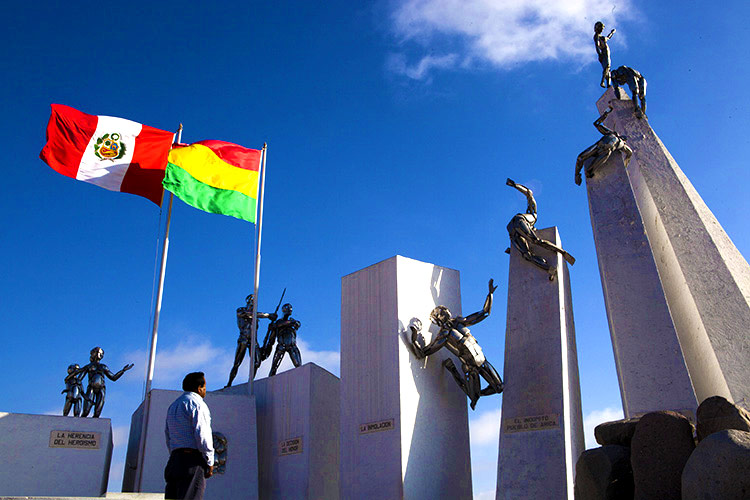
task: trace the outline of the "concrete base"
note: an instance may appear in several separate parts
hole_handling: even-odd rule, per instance
[[[552,498],[573,500],[575,464],[584,447],[579,376],[568,266],[559,254],[535,247],[534,252],[557,265],[557,278],[551,282],[546,272],[525,260],[517,249],[512,248],[510,259],[504,374],[505,390],[503,395],[496,499]],[[562,247],[556,227],[538,230],[539,236]]]
[[[408,326],[414,317],[422,320],[424,341],[429,342],[437,329],[429,321],[429,313],[437,305],[445,305],[455,314],[461,314],[459,271],[396,256],[342,278],[341,353],[341,499],[416,498],[471,498],[472,494],[467,407],[467,398],[441,364],[450,354],[445,350],[418,361],[410,350]]]
[[[340,410],[339,379],[311,362],[300,367],[263,379],[255,380],[253,384],[257,406],[258,428],[259,491],[261,499],[339,499],[339,414]],[[246,394],[247,383],[216,392]]]
[[[0,431],[2,446],[0,453],[3,465],[0,469],[0,495],[31,496],[57,495],[66,496],[100,496],[106,493],[113,445],[110,418],[87,418],[9,413],[0,412]]]
[[[205,500],[218,500],[238,498],[251,499],[258,499],[258,465],[255,399],[245,392],[241,395],[226,395],[215,392],[211,392],[206,395],[205,401],[211,412],[213,432],[222,434],[227,438],[226,467],[224,474],[216,474],[207,481]],[[155,390],[150,391],[151,405],[146,430],[145,457],[143,463],[143,476],[139,492],[164,492],[165,484],[163,474],[169,455],[166,445],[164,432],[166,413],[169,406],[183,391]],[[123,491],[133,491],[137,489],[136,480],[139,448],[142,432],[141,424],[142,420],[143,404],[133,413],[123,483]]]

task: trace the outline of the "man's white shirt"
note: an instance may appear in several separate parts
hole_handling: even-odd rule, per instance
[[[214,465],[214,454],[210,412],[202,397],[196,393],[187,390],[176,400],[170,406],[167,413],[165,429],[166,443],[170,453],[174,450],[180,448],[193,448],[201,452],[209,466]]]

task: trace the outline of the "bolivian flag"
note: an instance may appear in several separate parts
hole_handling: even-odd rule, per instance
[[[175,148],[170,151],[163,186],[189,205],[207,212],[227,215],[254,223],[256,219],[256,209],[261,151],[242,147],[231,143],[213,140],[205,140],[182,147]]]

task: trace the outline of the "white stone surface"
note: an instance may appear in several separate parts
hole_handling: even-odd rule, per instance
[[[207,481],[205,500],[246,499],[258,499],[258,465],[255,399],[244,393],[240,395],[228,395],[210,391],[204,399],[211,412],[213,432],[219,432],[228,439],[226,473],[216,474]],[[150,393],[151,405],[147,427],[143,477],[140,492],[163,492],[165,485],[163,473],[169,457],[164,434],[166,413],[170,404],[181,395],[182,391],[153,389]],[[141,436],[141,428],[143,404],[133,413],[123,481],[123,491],[133,491],[136,474],[137,458]]]
[[[254,387],[257,407],[258,431],[259,493],[261,499],[339,499],[339,445],[340,383],[339,378],[313,363],[306,363],[300,367],[279,373],[272,377],[255,380]],[[299,438],[299,450],[289,450],[282,454],[281,443]],[[247,384],[240,384],[218,392],[244,394]]]
[[[82,418],[0,412],[1,461],[3,465],[0,469],[0,496],[101,496],[106,492],[113,446],[110,418]],[[99,449],[81,449],[50,447],[51,431],[72,431],[101,434]]]
[[[396,499],[471,498],[472,494],[467,403],[467,398],[441,364],[450,354],[444,349],[424,360],[417,360],[410,350],[408,326],[413,318],[421,319],[425,341],[429,342],[436,329],[429,321],[429,313],[437,305],[445,305],[455,314],[461,314],[459,271],[402,257],[396,256],[342,278],[341,353],[341,499]],[[378,423],[388,430],[360,432],[360,425]]]
[[[510,255],[504,374],[505,389],[503,394],[496,499],[515,499],[548,498],[573,500],[574,471],[576,462],[584,447],[577,355],[568,266],[559,254],[535,247],[533,251],[557,265],[557,279],[550,281],[546,272],[523,259],[519,251],[513,247]],[[539,236],[561,246],[556,227],[538,230]]]
[[[632,158],[629,168],[625,169],[621,154],[616,153],[590,178],[586,179],[591,220],[610,331],[625,417],[630,417],[656,410],[693,410],[698,407],[670,310],[666,299],[650,242],[631,184],[630,178],[635,166]]]
[[[628,136],[628,142],[635,153],[629,169],[631,182],[645,225],[685,359],[698,402],[713,395],[720,395],[744,405],[750,403],[750,338],[747,334],[747,326],[750,322],[750,267],[646,120],[638,120],[633,114],[631,100],[614,100],[614,95],[608,92],[596,104],[603,111],[611,102],[616,109],[608,118],[608,124]],[[713,170],[721,165],[707,165]]]

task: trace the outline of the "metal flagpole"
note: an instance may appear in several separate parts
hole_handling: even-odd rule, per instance
[[[169,237],[173,199],[173,194],[169,191],[169,199],[165,232],[162,249],[159,279],[155,306],[149,357],[147,369],[142,422],[136,473],[135,491],[140,493],[143,474],[143,464],[147,431],[147,426],[150,410],[151,394],[150,394],[153,378],[159,322],[161,308],[169,241]],[[176,136],[176,143],[180,144],[183,125],[180,123]],[[168,192],[164,190],[163,196]]]
[[[255,255],[253,307],[251,319],[250,358],[250,362],[248,386],[248,395],[254,394],[253,388],[255,353],[257,341],[257,310],[259,302],[258,294],[259,286],[259,277],[261,253],[260,252],[261,244],[264,188],[266,167],[267,145],[265,142],[262,151],[260,178],[258,197],[256,228],[256,253]]]

